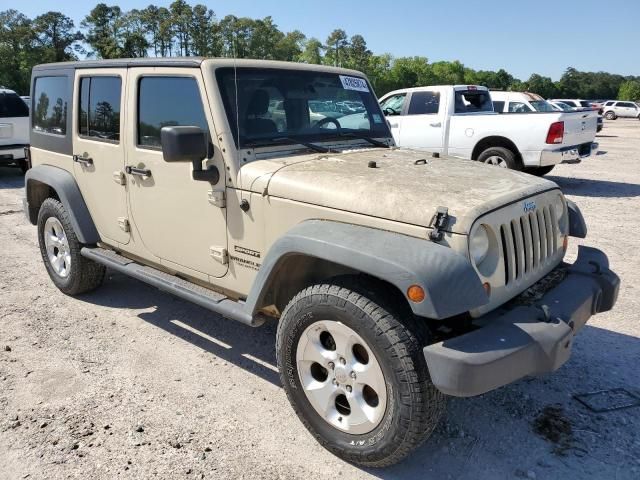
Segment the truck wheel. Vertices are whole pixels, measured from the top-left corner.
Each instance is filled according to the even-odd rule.
[[[486,164],[516,170],[521,170],[520,164],[516,159],[515,154],[509,149],[502,147],[490,147],[482,152],[479,156],[477,160]]]
[[[64,293],[70,295],[76,295],[90,291],[101,285],[104,279],[106,270],[104,266],[87,259],[79,254],[82,246],[78,240],[72,226],[67,212],[62,204],[56,199],[48,198],[41,205],[38,216],[38,238],[42,258],[48,273],[54,284]]]
[[[609,120],[615,120],[616,118],[616,116],[614,112],[613,111],[609,111],[604,114],[605,118]]]
[[[526,168],[526,172],[527,173],[538,176],[543,176],[551,172],[555,166],[556,165],[549,165],[551,166],[537,167]]]
[[[407,327],[414,318],[408,313],[406,322],[372,292],[360,293],[363,289],[336,284],[321,284],[308,287],[293,298],[284,310],[277,330],[277,357],[281,380],[290,403],[301,421],[320,444],[339,457],[362,466],[381,467],[396,463],[406,456],[431,434],[444,410],[445,398],[431,383],[417,331]]]

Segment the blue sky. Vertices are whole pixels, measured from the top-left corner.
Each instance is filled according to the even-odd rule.
[[[606,71],[628,75],[640,75],[640,0],[536,0],[525,3],[517,0],[454,1],[438,0],[379,0],[359,1],[337,0],[306,1],[302,0],[236,0],[204,1],[190,0],[191,4],[204,3],[216,12],[219,18],[229,14],[254,17],[272,16],[282,31],[298,29],[323,41],[334,28],[344,28],[350,36],[359,32],[365,37],[371,50],[377,53],[390,53],[396,56],[426,55],[430,61],[445,60],[459,60],[469,67],[477,69],[505,69],[524,81],[534,72],[549,76],[557,80],[568,65],[586,71]],[[81,2],[69,0],[46,2],[39,0],[22,0],[16,3],[0,0],[0,9],[15,8],[32,18],[50,9],[61,11],[79,23],[94,4],[93,0]],[[150,3],[168,6],[171,0],[124,0],[104,3],[119,5],[122,9],[143,8]]]

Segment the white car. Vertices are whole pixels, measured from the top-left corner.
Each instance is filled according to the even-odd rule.
[[[396,144],[402,147],[416,148],[478,161],[507,168],[523,170],[540,175],[547,173],[558,163],[577,163],[597,149],[598,144],[594,142],[597,120],[596,112],[583,112],[567,113],[554,111],[523,115],[519,114],[499,115],[494,112],[491,96],[487,88],[481,86],[450,85],[423,87],[399,90],[388,93],[379,100],[390,125]]]
[[[22,98],[13,91],[8,89],[0,88],[0,166],[15,166],[19,167],[24,171],[28,170],[28,165],[25,155],[25,147],[27,147],[29,142],[29,108]]]
[[[498,91],[491,91],[490,93],[493,103],[494,111],[501,113],[516,113],[539,112],[552,112],[556,111],[553,106],[542,97],[534,93],[524,92]]]
[[[640,119],[640,106],[634,102],[628,101],[608,101],[603,106],[603,115],[609,120],[614,120],[619,117],[634,118]]]

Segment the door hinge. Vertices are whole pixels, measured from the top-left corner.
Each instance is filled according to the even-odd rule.
[[[228,253],[227,249],[223,247],[211,246],[210,249],[210,255],[213,259],[222,264],[225,265],[228,263]]]
[[[125,232],[129,232],[130,230],[130,224],[128,218],[124,217],[118,217],[118,224],[121,230]]]
[[[121,185],[125,185],[126,183],[126,177],[124,172],[122,171],[114,171],[113,174],[113,179],[117,184]]]
[[[433,241],[441,241],[444,235],[444,231],[447,227],[449,218],[448,211],[447,207],[439,206],[436,211],[430,222],[429,227],[433,229],[431,231],[429,234],[429,238]]]
[[[207,194],[209,203],[220,208],[226,208],[226,197],[224,191],[219,191],[209,190]]]

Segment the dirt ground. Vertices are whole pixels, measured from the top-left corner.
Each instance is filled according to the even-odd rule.
[[[639,396],[640,326],[637,319],[640,308],[640,121],[608,121],[598,140],[604,153],[576,165],[559,166],[549,176],[581,207],[590,229],[585,243],[603,249],[623,281],[619,301],[614,311],[594,317],[578,336],[571,360],[554,375],[527,379],[478,398],[449,400],[447,417],[438,427],[435,434],[405,462],[385,470],[363,470],[343,462],[318,446],[292,412],[278,381],[274,351],[275,325],[253,329],[222,318],[122,275],[111,273],[102,289],[81,298],[69,298],[53,287],[40,260],[35,230],[20,213],[23,178],[17,170],[0,169],[0,479],[86,478],[272,478],[493,479],[636,479],[640,478],[640,407],[594,414],[574,398],[575,394],[621,388]],[[604,406],[623,399],[620,392],[597,400]],[[573,238],[568,258],[575,258],[577,241]]]

